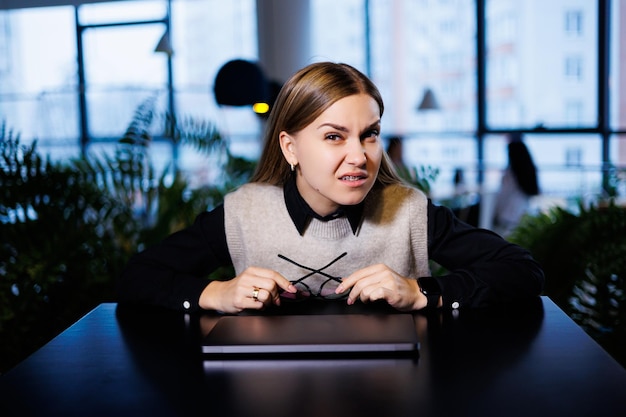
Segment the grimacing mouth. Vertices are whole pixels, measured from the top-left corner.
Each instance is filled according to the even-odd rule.
[[[351,181],[355,181],[366,178],[366,176],[358,176],[350,175],[346,175],[339,178],[342,180]]]

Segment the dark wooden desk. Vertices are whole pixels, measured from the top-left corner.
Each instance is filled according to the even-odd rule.
[[[546,297],[532,303],[500,309],[414,316],[421,343],[420,359],[407,358],[349,359],[333,358],[272,360],[202,361],[198,339],[217,319],[216,315],[190,316],[159,310],[140,310],[109,304],[101,305],[0,379],[0,416],[179,416],[192,415],[233,417],[330,416],[533,416],[626,416],[626,371]]]

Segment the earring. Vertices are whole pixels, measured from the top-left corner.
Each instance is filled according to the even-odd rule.
[[[290,167],[292,172],[295,171],[295,165],[292,163],[290,163]]]

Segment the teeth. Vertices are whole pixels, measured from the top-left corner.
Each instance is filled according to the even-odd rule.
[[[354,181],[360,179],[360,177],[356,176],[346,176],[342,177],[342,179],[350,181]]]

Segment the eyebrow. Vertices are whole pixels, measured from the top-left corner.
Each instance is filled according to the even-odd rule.
[[[343,126],[328,122],[329,123],[323,123],[317,127],[319,129],[323,127],[330,127],[336,130],[343,132],[348,132],[349,129],[344,126]],[[379,127],[381,123],[381,122],[380,118],[365,128],[361,133],[362,133],[366,131],[375,127]]]

